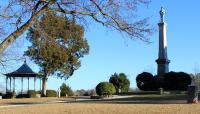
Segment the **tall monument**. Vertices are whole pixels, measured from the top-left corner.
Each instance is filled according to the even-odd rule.
[[[158,22],[159,30],[159,50],[158,59],[156,61],[158,65],[157,70],[158,77],[159,76],[163,76],[164,74],[169,72],[169,66],[170,60],[168,60],[167,51],[167,44],[166,29],[166,24],[164,20],[165,11],[164,11],[163,7],[161,7],[160,14],[160,19],[161,17],[159,24]]]

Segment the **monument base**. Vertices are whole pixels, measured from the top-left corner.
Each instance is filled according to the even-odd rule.
[[[159,76],[163,77],[165,74],[169,72],[169,66],[170,60],[166,59],[157,59],[156,61],[158,65],[157,72],[158,76]]]

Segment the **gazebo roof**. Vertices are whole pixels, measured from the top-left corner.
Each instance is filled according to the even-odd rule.
[[[11,77],[35,77],[39,74],[37,73],[33,72],[31,68],[27,65],[26,60],[23,65],[15,71],[10,73],[5,74],[6,76]]]

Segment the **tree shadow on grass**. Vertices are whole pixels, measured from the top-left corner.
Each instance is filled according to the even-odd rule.
[[[76,101],[70,103],[98,103],[115,104],[186,104],[187,102],[187,96],[185,95],[167,95],[163,96],[157,95],[155,96],[149,95],[145,96],[135,96],[127,98],[123,98],[111,99],[92,100]]]
[[[4,103],[4,105],[28,105],[41,104],[46,104],[46,102],[11,102],[9,103]]]
[[[102,99],[89,99],[89,97],[83,97],[75,98],[68,100],[70,99],[62,99],[51,102],[12,102],[4,103],[4,105],[29,105],[46,104],[64,103],[83,103],[100,104],[186,104],[187,99],[187,95],[153,95],[137,95],[135,96],[131,96],[124,98],[120,98]],[[80,100],[81,99],[83,100]]]

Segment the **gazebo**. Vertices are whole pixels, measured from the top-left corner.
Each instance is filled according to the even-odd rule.
[[[28,79],[28,91],[30,90],[29,85],[29,80],[30,78],[34,78],[34,90],[36,90],[36,86],[35,82],[36,84],[36,79],[39,78],[38,75],[39,77],[38,73],[33,72],[31,68],[27,65],[26,61],[24,61],[24,64],[19,68],[15,71],[10,73],[4,74],[6,77],[6,94],[8,91],[12,92],[12,86],[11,88],[12,84],[12,78],[13,80],[13,94],[15,91],[15,79],[17,78],[21,78],[21,95],[23,92],[23,81],[24,79]],[[8,90],[8,78],[10,83],[10,87],[9,89],[11,90]],[[40,82],[40,87],[41,85],[41,80]]]

